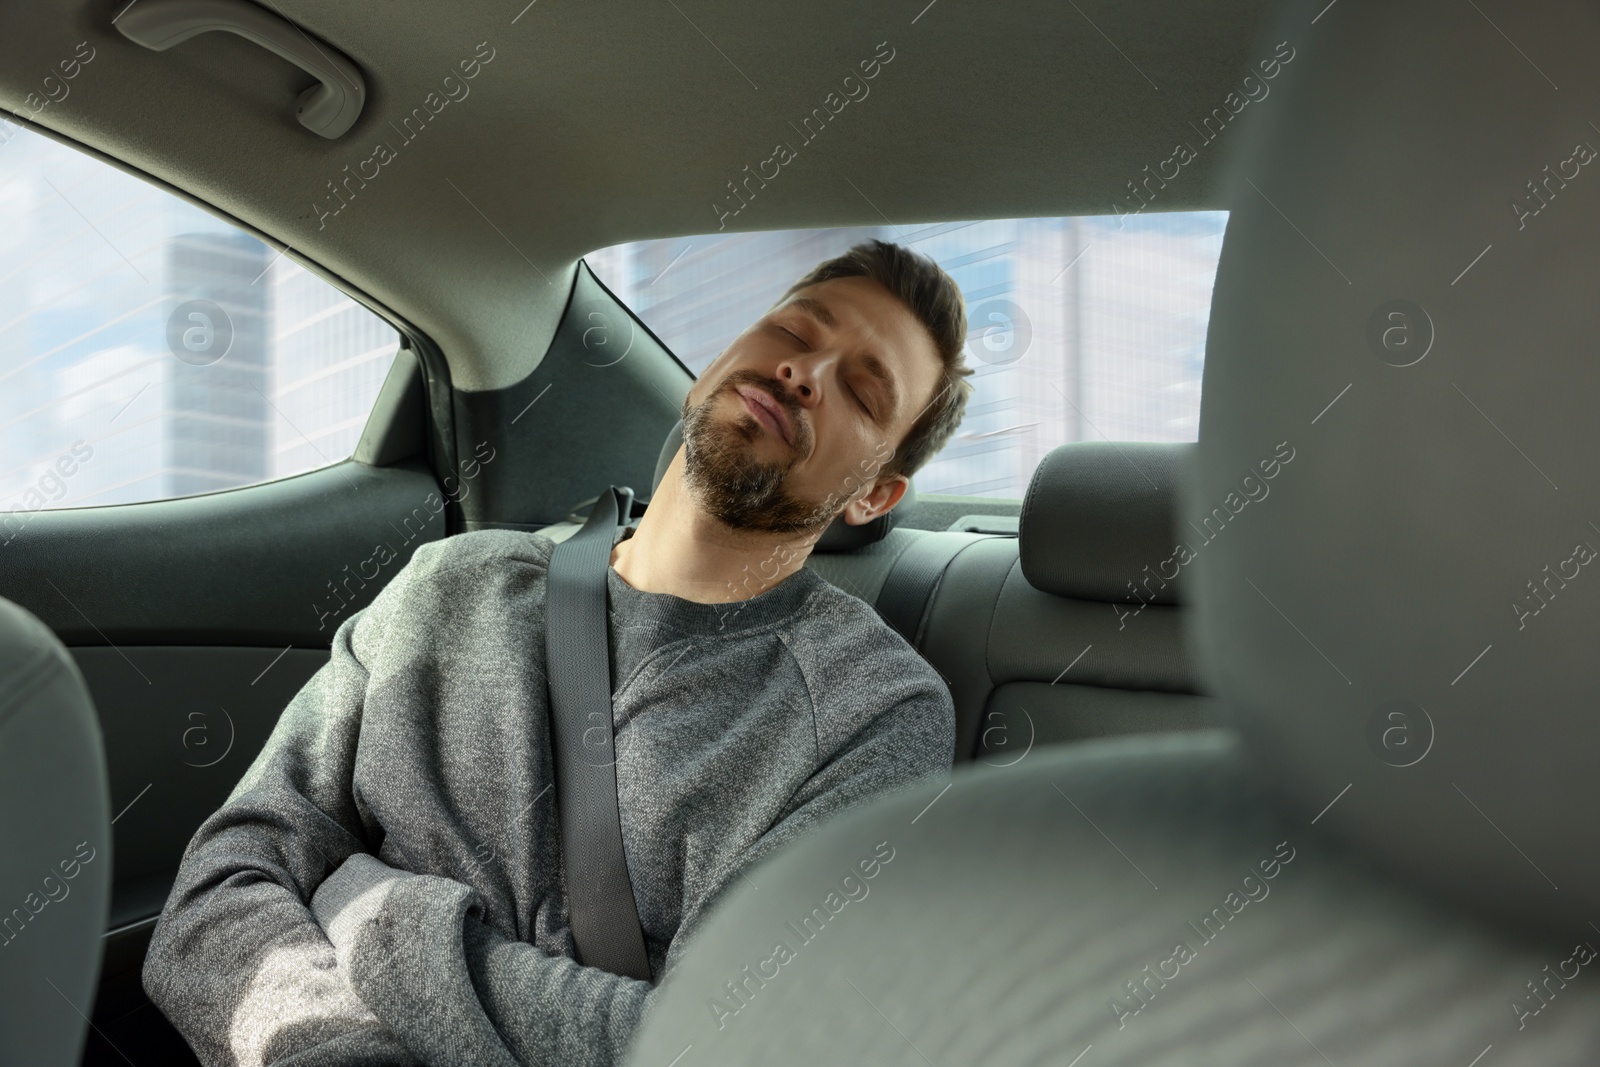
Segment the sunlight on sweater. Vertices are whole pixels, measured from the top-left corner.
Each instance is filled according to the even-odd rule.
[[[354,1030],[352,1023],[374,1022],[376,1018],[337,971],[331,946],[324,942],[274,947],[267,952],[235,1010],[229,1028],[229,1042],[239,1067],[259,1067]]]

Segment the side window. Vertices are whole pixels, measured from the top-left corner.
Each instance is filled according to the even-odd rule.
[[[919,227],[873,227],[710,235],[639,242],[604,248],[585,257],[593,272],[697,375],[741,332],[760,318],[785,289],[819,263],[873,237],[909,247],[938,262],[961,287],[969,313],[966,358],[974,388],[962,426],[940,454],[915,476],[919,494],[980,496],[1020,501],[1042,456],[1061,443],[1080,440],[1187,441],[1197,440],[1202,361],[1211,297],[1227,215],[1224,211],[953,222]]]
[[[43,509],[150,501],[228,489],[297,474],[349,458],[399,346],[400,337],[389,324],[261,241],[141,180],[33,131],[0,121],[0,544],[8,541]]]

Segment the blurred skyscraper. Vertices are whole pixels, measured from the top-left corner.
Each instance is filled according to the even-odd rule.
[[[166,243],[164,268],[168,291],[167,303],[180,309],[191,301],[215,304],[225,314],[223,320],[197,310],[182,316],[174,326],[182,348],[184,335],[201,334],[190,364],[179,357],[165,367],[163,401],[167,416],[157,424],[164,439],[166,495],[183,496],[258,482],[267,478],[272,422],[268,402],[270,363],[266,334],[270,312],[267,289],[257,282],[269,263],[269,249],[246,234],[183,233]],[[218,359],[213,351],[223,343],[228,346]]]

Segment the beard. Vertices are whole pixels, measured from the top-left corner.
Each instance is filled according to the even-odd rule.
[[[703,402],[690,408],[687,397],[682,415],[685,450],[685,485],[701,509],[732,529],[778,533],[821,534],[839,513],[826,513],[819,502],[799,498],[790,492],[786,481],[796,459],[804,453],[804,432],[798,420],[791,418],[796,440],[787,460],[768,462],[757,457],[758,439],[769,431],[742,407],[732,418],[719,416],[714,408],[727,397],[739,400],[734,387],[741,385],[763,388],[774,395],[769,382],[753,374],[731,374]]]

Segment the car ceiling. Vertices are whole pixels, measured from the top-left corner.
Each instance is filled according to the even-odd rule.
[[[160,53],[131,42],[110,24],[126,3],[33,1],[0,7],[0,105],[26,121],[26,99],[84,39],[97,51],[62,99],[32,121],[218,210],[380,309],[428,334],[444,351],[456,388],[500,389],[527,376],[543,356],[567,301],[577,260],[590,250],[626,241],[714,233],[728,184],[788,142],[797,152],[725,231],[892,224],[910,237],[920,224],[969,219],[1112,213],[1112,201],[1133,202],[1127,184],[1170,154],[1258,61],[1262,0],[1130,4],[1094,0],[826,2],[768,6],[722,0],[466,0],[450,4],[276,2],[264,4],[355,61],[368,80],[365,109],[348,133],[329,141],[295,121],[295,98],[316,81],[290,63],[231,33],[205,33]],[[1153,202],[1151,210],[1219,209],[1219,150],[1203,150]],[[809,144],[793,128],[885,41],[894,58]],[[494,50],[461,99],[450,102],[408,143],[396,125],[483,43]],[[395,154],[339,214],[319,222],[315,206],[383,140]]]

